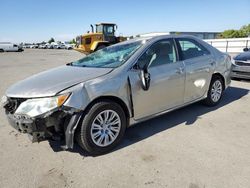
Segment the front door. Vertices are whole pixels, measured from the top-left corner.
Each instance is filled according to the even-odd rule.
[[[141,85],[141,81],[139,76],[140,70],[130,70],[130,77],[132,93],[132,97],[134,110],[134,116],[136,120],[158,113],[179,105],[183,103],[184,92],[185,76],[185,71],[183,62],[179,61],[177,56],[176,49],[174,43],[172,39],[168,39],[159,41],[154,44],[139,58],[137,63],[139,67],[148,66],[148,71],[151,76],[150,88],[146,91],[142,89]]]

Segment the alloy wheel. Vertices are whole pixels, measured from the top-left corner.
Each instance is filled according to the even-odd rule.
[[[211,98],[213,102],[218,102],[221,97],[222,91],[222,82],[221,84],[220,80],[216,80],[213,84],[212,86],[211,93]]]
[[[105,147],[111,144],[115,141],[118,136],[120,132],[121,126],[121,120],[119,116],[115,111],[111,110],[104,110],[97,115],[94,120],[91,127],[91,138],[94,143],[98,146],[103,147]]]

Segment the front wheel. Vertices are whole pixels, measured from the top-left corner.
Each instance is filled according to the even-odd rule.
[[[124,135],[127,125],[127,119],[125,114],[123,110],[120,105],[114,102],[110,101],[102,101],[95,104],[91,107],[83,118],[82,123],[78,127],[76,134],[76,138],[78,143],[82,148],[88,152],[93,155],[99,155],[108,152],[114,148],[122,139]]]
[[[204,103],[208,106],[216,106],[220,101],[222,96],[223,90],[224,88],[222,79],[218,76],[214,76],[211,81],[208,92],[207,97],[204,101]]]

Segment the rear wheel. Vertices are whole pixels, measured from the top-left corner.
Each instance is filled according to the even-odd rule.
[[[222,77],[217,76],[213,76],[210,84],[208,92],[207,97],[204,101],[204,103],[208,106],[215,106],[220,102],[222,95],[224,87],[223,82],[221,78]]]
[[[82,148],[88,152],[93,155],[97,155],[102,154],[108,152],[114,148],[122,139],[124,135],[127,125],[127,121],[126,116],[123,110],[120,105],[114,102],[110,101],[102,101],[93,105],[88,111],[84,117],[81,124],[78,127],[76,134],[76,138],[78,143]]]
[[[0,52],[4,52],[4,50],[2,49],[0,49]]]

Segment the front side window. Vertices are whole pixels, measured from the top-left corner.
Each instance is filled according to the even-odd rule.
[[[208,50],[199,43],[196,41],[192,39],[177,39],[177,41],[180,47],[182,60],[184,60],[189,59],[206,55],[210,54]]]
[[[143,45],[143,41],[134,41],[132,42],[124,42],[119,44],[113,45],[103,49],[97,51],[79,60],[72,63],[71,64],[72,66],[85,67],[91,67],[110,68],[114,68],[118,67],[127,61],[130,56]]]
[[[175,52],[175,47],[174,43],[172,39],[167,39],[169,40],[164,40],[157,42],[150,47],[138,60],[138,64],[140,68],[143,68],[145,66],[151,67],[173,63],[177,61],[176,50]]]
[[[112,35],[114,32],[114,26],[112,25],[113,26],[109,25],[111,26],[105,26],[104,29],[104,34],[108,35]]]

